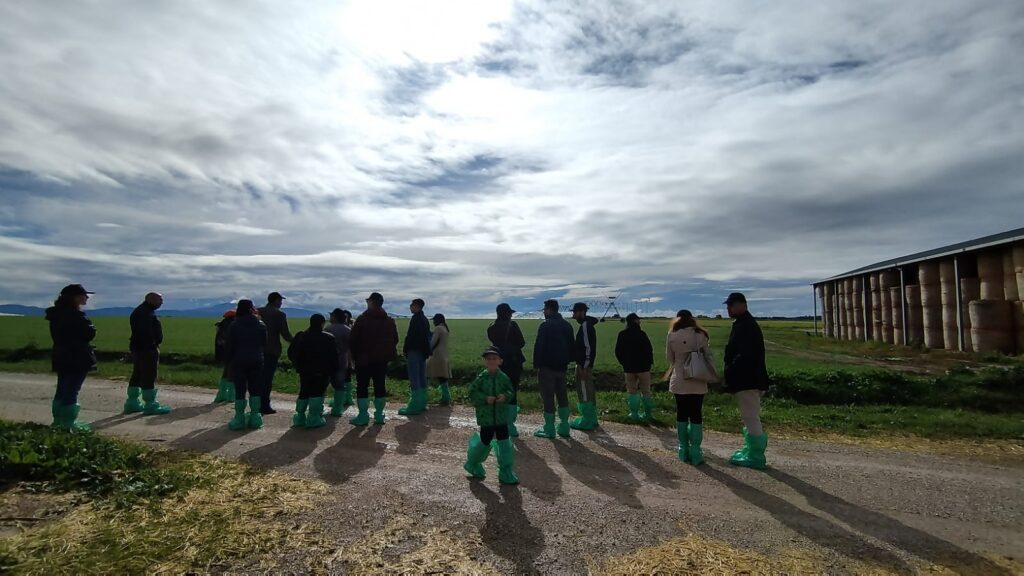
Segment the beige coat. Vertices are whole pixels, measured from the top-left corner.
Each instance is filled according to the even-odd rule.
[[[427,378],[436,378],[451,379],[451,372],[448,347],[449,333],[447,329],[444,325],[439,325],[434,327],[431,343],[432,352],[427,362],[426,372]]]
[[[700,381],[683,379],[683,366],[690,353],[707,347],[709,342],[704,335],[698,332],[691,327],[669,333],[666,343],[666,357],[673,369],[669,386],[670,393],[679,394],[708,394],[707,383]]]

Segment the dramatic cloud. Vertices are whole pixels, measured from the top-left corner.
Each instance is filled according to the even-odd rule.
[[[281,289],[295,305],[357,305],[369,290],[381,290],[393,301],[422,295],[433,309],[453,315],[486,313],[503,298],[534,310],[547,296],[602,304],[621,292],[620,305],[668,313],[679,307],[714,313],[729,290],[744,288],[762,314],[809,314],[811,280],[894,256],[1016,227],[1024,220],[1024,119],[1024,5],[1017,1],[782,3],[734,6],[713,2],[472,2],[231,3],[196,0],[154,4],[123,1],[4,3],[0,17],[0,301],[42,304],[64,283],[78,280],[98,290],[97,305],[129,304],[150,288],[163,290],[173,302],[216,301]]]

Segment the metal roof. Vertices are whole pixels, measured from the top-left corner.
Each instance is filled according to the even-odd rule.
[[[1024,228],[1019,228],[1000,233],[913,254],[902,257],[880,262],[815,282],[814,285],[869,273],[891,269],[901,266],[972,251],[984,249],[1024,240]]]

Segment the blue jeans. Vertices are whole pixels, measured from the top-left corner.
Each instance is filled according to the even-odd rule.
[[[406,355],[410,388],[412,390],[427,389],[426,364],[426,358],[422,352],[414,351],[409,351]]]
[[[261,410],[265,410],[270,409],[270,397],[275,374],[279,363],[279,356],[265,354],[264,359],[262,375],[262,384],[260,394]]]
[[[57,377],[57,386],[54,400],[58,401],[61,406],[65,406],[77,404],[78,396],[80,390],[87,376],[87,372],[58,372]]]

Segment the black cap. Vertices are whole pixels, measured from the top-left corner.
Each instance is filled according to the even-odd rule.
[[[282,300],[286,298],[280,293],[275,291],[276,292],[271,292],[267,297],[268,302],[276,300]]]
[[[238,300],[236,309],[238,313],[251,312],[255,310],[255,307],[252,301],[253,300],[245,299]]]
[[[626,316],[625,320],[628,322],[634,321],[639,321],[640,317],[635,313],[631,313]]]
[[[499,348],[495,346],[490,346],[485,349],[481,355],[483,357],[493,354],[501,357],[501,352]]]
[[[60,296],[67,297],[74,297],[83,295],[94,294],[94,292],[88,291],[80,284],[72,284],[64,287],[60,292]]]
[[[746,304],[746,300],[745,296],[741,293],[737,292],[732,292],[728,297],[723,303],[724,304],[729,305],[738,302]]]
[[[367,301],[373,301],[379,304],[384,304],[384,299],[383,295],[377,292],[372,292],[367,299]]]
[[[571,309],[572,312],[576,312],[577,310],[581,310],[585,312],[589,310],[588,306],[585,303],[581,302],[578,302],[574,303]]]
[[[516,311],[512,309],[508,303],[500,303],[496,308],[496,314],[514,314]]]

